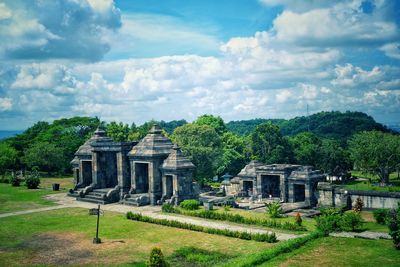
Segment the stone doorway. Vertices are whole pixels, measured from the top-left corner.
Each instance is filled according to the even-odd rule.
[[[167,198],[171,198],[173,194],[173,176],[171,175],[165,175],[166,186],[166,190],[165,194]]]
[[[148,193],[149,189],[149,164],[147,163],[135,163],[135,179],[136,189],[136,193]]]
[[[116,153],[110,152],[101,152],[100,155],[101,176],[103,177],[103,188],[112,188],[118,185],[117,162]]]
[[[280,198],[280,176],[278,175],[261,175],[261,183],[262,197],[267,199],[270,195],[275,198]]]
[[[82,183],[86,186],[90,185],[92,182],[92,161],[82,161],[82,179]],[[80,173],[78,168],[77,172],[77,176],[79,180]]]
[[[247,194],[245,195],[249,196],[253,195],[253,181],[243,181],[243,191]]]
[[[294,202],[304,202],[305,200],[305,185],[294,184],[293,186],[294,192]]]

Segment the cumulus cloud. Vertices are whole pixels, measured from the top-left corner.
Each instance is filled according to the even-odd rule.
[[[363,6],[363,1],[359,0],[349,1],[336,3],[329,1],[324,1],[331,4],[331,6],[304,10],[304,12],[288,10],[284,10],[274,21],[273,29],[276,33],[277,38],[282,41],[307,46],[339,46],[358,45],[365,46],[385,43],[395,40],[399,38],[399,30],[393,18],[387,16],[388,10],[392,4],[391,2],[379,1],[375,1],[371,4],[374,8],[366,12]],[[309,1],[294,1],[299,5],[303,2]]]
[[[9,98],[0,98],[0,111],[4,111],[11,110],[12,106],[12,100]]]
[[[400,42],[396,42],[394,43],[389,43],[384,45],[380,48],[387,56],[392,58],[399,59],[400,61]]]
[[[7,0],[0,5],[0,37],[2,41],[0,44],[0,56],[9,59],[79,59],[93,61],[101,59],[105,53],[109,51],[109,45],[102,36],[105,32],[115,30],[119,28],[121,24],[120,19],[120,12],[114,5],[113,1],[103,0],[96,1],[92,0],[67,0],[25,1],[19,0],[15,1]]]

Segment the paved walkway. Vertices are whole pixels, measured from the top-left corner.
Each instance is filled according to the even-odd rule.
[[[386,239],[390,240],[391,238],[390,234],[379,232],[363,231],[365,232],[356,233],[358,232],[343,232],[331,233],[330,236],[339,237],[356,238],[375,239],[373,240],[382,239]]]

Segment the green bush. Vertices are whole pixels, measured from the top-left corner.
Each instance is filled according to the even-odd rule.
[[[37,189],[40,183],[40,180],[38,172],[33,172],[32,174],[28,175],[25,179],[25,185],[26,185],[28,189]]]
[[[162,212],[170,213],[174,213],[175,211],[175,209],[173,205],[169,203],[166,203],[162,205]]]
[[[193,199],[188,199],[190,200],[184,200],[184,201],[180,203],[180,207],[186,210],[197,210],[199,208],[200,204],[201,203],[197,200]]]
[[[272,218],[281,218],[283,214],[283,211],[279,202],[272,202],[270,203],[266,203],[266,211],[270,216]]]
[[[320,215],[322,216],[316,218],[317,225],[317,229],[326,235],[329,235],[330,232],[338,231],[341,230],[341,215],[336,214],[334,215]]]
[[[244,232],[233,231],[226,229],[221,229],[209,228],[197,225],[190,224],[172,220],[164,219],[158,219],[131,212],[127,212],[127,218],[133,220],[161,225],[178,228],[207,233],[211,234],[222,235],[241,239],[272,243],[277,242],[276,233],[258,233],[256,234]]]
[[[341,219],[340,226],[341,230],[349,230],[354,231],[360,228],[362,224],[363,221],[359,212],[351,211],[350,212],[344,213]]]
[[[10,180],[11,185],[15,187],[16,187],[20,186],[21,180],[16,176],[12,176]]]
[[[375,219],[378,224],[385,224],[389,216],[389,209],[379,208],[380,209],[376,209],[373,211],[373,215]]]
[[[151,251],[149,260],[147,264],[148,267],[165,267],[169,266],[169,265],[164,258],[163,254],[160,248],[156,247],[154,247]]]
[[[397,210],[392,209],[390,212],[389,217],[389,225],[388,223],[389,230],[389,234],[392,238],[396,249],[400,250],[400,202],[398,207]]]

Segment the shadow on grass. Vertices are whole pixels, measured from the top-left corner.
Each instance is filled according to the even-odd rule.
[[[194,266],[198,267],[205,266],[213,266],[226,260],[232,257],[225,254],[219,252],[211,251],[206,250],[193,247],[184,247],[177,250],[170,256],[166,259],[171,263],[171,266]]]

